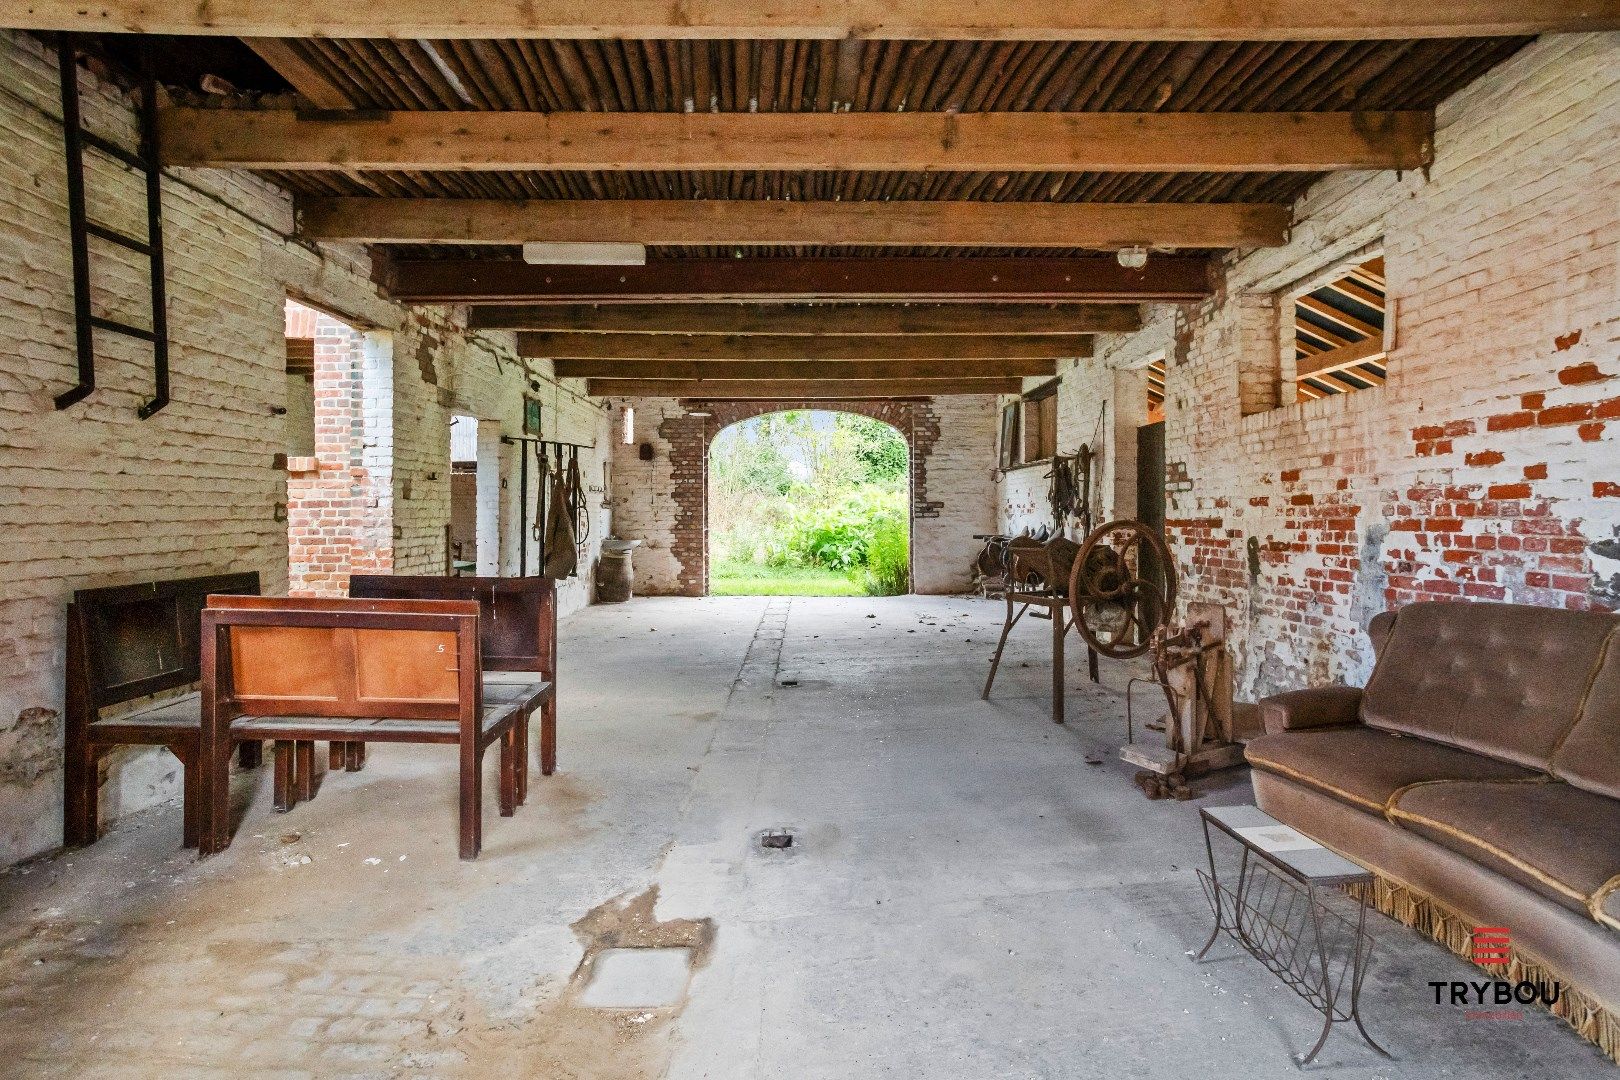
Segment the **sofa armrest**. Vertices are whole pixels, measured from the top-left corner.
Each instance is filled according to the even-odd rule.
[[[1330,686],[1289,692],[1262,699],[1258,706],[1265,731],[1269,733],[1347,725],[1358,723],[1362,691],[1359,687]]]

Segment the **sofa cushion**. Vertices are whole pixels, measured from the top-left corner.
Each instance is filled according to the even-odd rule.
[[[1610,637],[1602,664],[1587,694],[1581,716],[1554,754],[1552,770],[1558,777],[1578,787],[1620,800],[1620,630]]]
[[[1364,697],[1361,717],[1370,726],[1419,736],[1539,769],[1547,768],[1556,747],[1573,725],[1605,642],[1617,624],[1614,615],[1507,604],[1424,602],[1400,609]]]
[[[1245,754],[1252,765],[1310,785],[1341,800],[1381,815],[1393,795],[1410,785],[1439,780],[1525,780],[1540,776],[1532,770],[1430,741],[1358,725],[1344,728],[1296,731],[1261,736],[1248,742]]]
[[[1447,782],[1413,787],[1397,796],[1390,818],[1425,838],[1468,857],[1562,905],[1605,922],[1616,913],[1605,890],[1620,873],[1620,801],[1562,783]]]

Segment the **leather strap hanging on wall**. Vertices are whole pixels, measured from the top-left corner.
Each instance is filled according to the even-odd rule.
[[[543,573],[546,577],[557,579],[573,576],[577,570],[578,556],[574,534],[574,522],[569,489],[569,477],[559,460],[558,466],[550,475],[551,484],[548,513],[544,534],[545,550]]]

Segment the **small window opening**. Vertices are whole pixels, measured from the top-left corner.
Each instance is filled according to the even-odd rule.
[[[1385,348],[1387,307],[1384,261],[1381,255],[1354,266],[1332,280],[1295,298],[1293,305],[1293,330],[1297,400],[1308,401],[1383,385],[1387,377]]]

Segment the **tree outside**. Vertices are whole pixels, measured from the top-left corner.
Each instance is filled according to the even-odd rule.
[[[718,595],[897,595],[909,590],[909,451],[903,436],[887,423],[854,414],[816,410],[795,410],[757,416],[724,429],[711,445],[709,517],[711,593]]]

